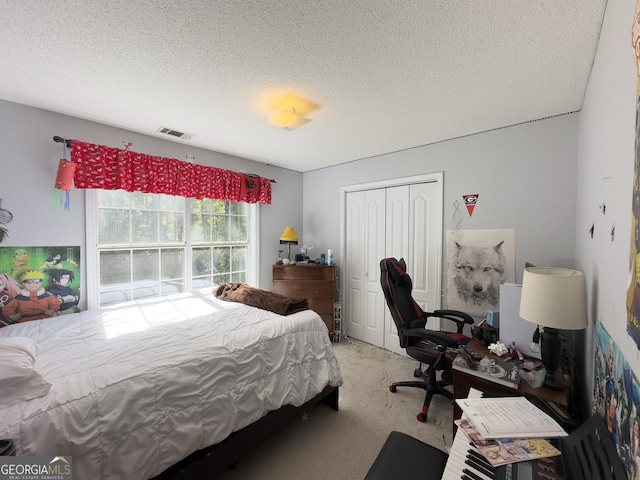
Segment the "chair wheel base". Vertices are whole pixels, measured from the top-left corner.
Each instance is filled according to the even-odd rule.
[[[420,412],[417,416],[417,420],[422,423],[425,423],[427,420],[427,414]]]
[[[395,385],[390,385],[389,387],[389,391],[393,393],[396,393],[397,391],[397,389]]]

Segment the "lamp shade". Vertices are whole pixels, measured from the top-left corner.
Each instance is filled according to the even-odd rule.
[[[587,328],[588,320],[586,305],[586,292],[584,276],[581,272],[569,269],[559,268],[529,267],[525,269],[523,278],[520,308],[520,317],[532,323],[545,327],[568,330],[577,330]]]
[[[298,238],[293,227],[285,227],[285,229],[283,233],[280,238],[280,243],[283,244],[296,244],[296,246],[298,242]]]

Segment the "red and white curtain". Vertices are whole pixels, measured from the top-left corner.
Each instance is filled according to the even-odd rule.
[[[271,204],[271,183],[269,179],[218,168],[194,164],[170,158],[148,155],[126,150],[71,140],[71,159],[76,165],[74,184],[76,188],[97,188],[109,190],[121,189],[131,192],[166,194],[199,199],[205,198],[237,202]]]

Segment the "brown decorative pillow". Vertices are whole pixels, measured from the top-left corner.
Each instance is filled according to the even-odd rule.
[[[276,293],[255,288],[243,283],[237,282],[223,283],[213,290],[213,295],[222,300],[241,303],[273,312],[282,315],[287,315],[308,309],[308,303],[306,299],[292,299]]]

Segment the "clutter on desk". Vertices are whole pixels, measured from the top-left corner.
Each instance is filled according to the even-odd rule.
[[[524,357],[522,353],[517,347],[515,343],[516,342],[511,342],[510,346],[508,348],[509,357],[514,360],[516,359],[522,361],[524,360]]]
[[[519,371],[521,366],[520,362],[495,358],[484,356],[479,359],[471,352],[462,348],[452,363],[452,368],[459,371],[511,388],[517,389],[519,385],[520,379]]]
[[[486,317],[476,326],[472,326],[472,336],[484,342],[487,346],[493,343],[498,341],[499,337],[499,330],[488,323]]]
[[[509,351],[509,350],[503,343],[498,341],[499,342],[492,343],[488,345],[488,350],[492,353],[500,357],[505,355],[510,352]]]
[[[500,313],[489,310],[488,310],[484,312],[483,317],[485,321],[486,321],[488,325],[496,329],[500,329]]]
[[[522,378],[533,388],[538,388],[542,386],[544,382],[546,375],[546,371],[541,361],[536,359],[526,359],[523,363],[519,373]]]

